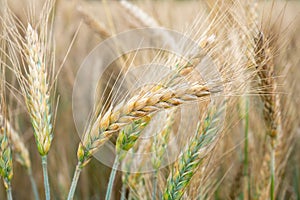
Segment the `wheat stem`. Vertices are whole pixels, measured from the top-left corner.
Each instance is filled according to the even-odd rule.
[[[50,200],[50,192],[49,181],[48,177],[47,162],[47,155],[43,155],[45,156],[42,156],[42,164],[43,174],[44,180],[45,196],[46,200]]]
[[[71,200],[72,200],[74,196],[76,188],[79,178],[82,168],[81,164],[82,165],[81,161],[80,163],[79,161],[76,167],[76,169],[74,173],[74,174],[70,188],[68,196],[68,198],[66,199]]]
[[[155,200],[156,198],[157,183],[158,173],[157,169],[154,173],[153,180],[153,189],[152,196],[152,200]]]
[[[7,183],[6,193],[7,197],[7,200],[12,200],[13,199],[12,196],[11,182],[9,181],[5,182]]]
[[[249,200],[250,198],[250,190],[249,173],[249,161],[248,157],[249,155],[249,149],[248,144],[249,140],[248,136],[249,128],[249,97],[246,97],[245,102],[246,105],[245,110],[245,117],[244,121],[245,125],[244,129],[245,133],[244,156],[244,175],[246,179],[247,189],[247,194]],[[244,195],[246,195],[245,193]]]
[[[121,193],[121,199],[119,200],[125,200],[126,196],[126,184],[124,183],[122,184]]]
[[[39,194],[37,188],[36,183],[33,177],[31,169],[28,170],[28,175],[31,183],[32,189],[34,196],[35,200],[39,200]]]
[[[270,199],[273,200],[275,199],[275,151],[274,147],[272,147],[271,154],[271,179],[270,184],[271,182],[270,191]]]
[[[112,169],[110,176],[107,190],[105,200],[109,200],[111,199],[111,195],[114,181],[116,174],[120,161],[118,155],[116,155]]]

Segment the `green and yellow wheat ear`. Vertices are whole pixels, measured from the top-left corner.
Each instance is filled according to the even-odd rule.
[[[35,137],[38,150],[41,156],[47,155],[49,151],[53,137],[52,130],[52,120],[51,107],[49,85],[48,81],[48,77],[44,54],[42,49],[43,45],[39,39],[37,31],[32,28],[30,24],[28,24],[26,35],[26,43],[25,47],[26,53],[26,59],[28,67],[28,72],[26,73],[26,77],[27,81],[25,86],[26,96],[26,104],[30,115]]]
[[[13,171],[12,154],[11,149],[8,138],[5,123],[5,121],[2,115],[0,113],[0,174],[3,179],[6,190],[10,190],[11,178],[12,180],[13,175]]]
[[[210,151],[217,136],[221,132],[218,128],[218,123],[220,123],[220,116],[224,109],[224,104],[217,110],[214,106],[209,109],[205,119],[201,121],[198,125],[198,127],[194,137],[190,142],[187,147],[186,151],[182,152],[178,160],[175,164],[175,169],[170,175],[167,181],[167,183],[162,199],[166,200],[170,200],[181,199],[185,192],[188,185],[189,185],[192,178],[195,172],[206,156],[206,153]]]

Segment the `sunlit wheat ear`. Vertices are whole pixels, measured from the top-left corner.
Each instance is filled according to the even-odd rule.
[[[209,151],[212,147],[216,137],[220,131],[218,128],[219,117],[225,107],[221,106],[223,107],[218,110],[214,107],[210,108],[204,120],[199,123],[197,131],[184,152],[182,152],[178,160],[175,164],[174,170],[171,173],[167,181],[166,188],[163,195],[163,199],[169,200],[172,199],[181,199],[182,195],[185,193],[186,189],[190,182],[194,174],[198,167]]]
[[[104,114],[99,116],[95,122],[85,134],[83,141],[79,146],[77,156],[83,167],[86,163],[87,164],[93,154],[115,133],[119,132],[120,129],[134,121],[158,111],[164,109],[172,108],[191,101],[201,100],[209,96],[211,94],[207,86],[198,83],[191,85],[181,85],[171,88],[160,87],[154,91],[150,91],[144,94],[134,96],[126,102],[124,102],[110,109]]]
[[[28,71],[26,75],[25,74],[27,81],[24,85],[26,92],[26,105],[30,115],[32,124],[34,129],[34,134],[39,152],[41,156],[47,155],[49,151],[53,137],[52,128],[52,120],[51,107],[49,86],[47,70],[45,62],[45,58],[43,52],[42,45],[40,42],[39,37],[37,31],[32,28],[30,24],[28,24],[26,35],[26,42],[25,46],[26,50],[26,60],[28,67]]]

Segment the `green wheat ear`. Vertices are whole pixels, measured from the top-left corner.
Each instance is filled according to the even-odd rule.
[[[175,164],[175,170],[168,179],[165,191],[162,198],[165,200],[169,200],[180,199],[184,193],[194,174],[196,170],[201,163],[205,157],[205,155],[201,154],[201,150],[205,148],[209,148],[213,142],[217,135],[219,131],[217,125],[220,119],[220,115],[224,109],[224,106],[218,110],[214,107],[210,108],[207,115],[204,120],[198,124],[197,132],[194,137],[189,144],[185,152],[182,152],[179,159]]]
[[[135,144],[141,133],[150,121],[152,117],[146,116],[142,118],[133,122],[133,123],[127,126],[119,133],[116,143],[116,152],[118,156],[119,160],[123,160],[125,157],[127,153],[127,151],[131,149]]]
[[[6,190],[7,189],[10,187],[10,183],[13,176],[13,170],[12,155],[11,148],[9,144],[7,133],[4,121],[3,119],[0,119],[1,123],[0,121],[0,175],[2,176]]]

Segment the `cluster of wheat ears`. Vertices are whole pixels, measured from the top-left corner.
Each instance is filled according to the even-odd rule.
[[[299,139],[298,99],[295,93],[298,89],[297,81],[299,68],[299,50],[298,40],[289,35],[289,30],[296,32],[292,22],[283,30],[286,9],[284,5],[274,18],[271,13],[266,15],[261,2],[253,0],[245,1],[222,0],[216,1],[188,2],[184,4],[202,5],[197,15],[180,34],[190,39],[195,46],[185,40],[178,40],[167,32],[159,32],[152,36],[145,33],[144,37],[154,37],[153,42],[182,50],[180,56],[162,50],[145,52],[137,50],[128,54],[123,53],[105,72],[105,77],[99,81],[97,89],[100,97],[96,99],[77,144],[77,166],[73,165],[76,151],[66,140],[77,136],[75,129],[61,128],[64,124],[72,123],[70,113],[64,111],[66,104],[62,88],[68,83],[60,80],[61,76],[70,77],[76,73],[70,67],[81,64],[72,62],[73,53],[81,48],[80,56],[88,56],[82,53],[88,42],[90,35],[79,36],[85,26],[101,41],[117,35],[119,31],[117,20],[122,17],[128,22],[127,29],[146,27],[161,29],[165,23],[158,13],[156,19],[135,4],[124,0],[111,3],[105,0],[99,3],[108,22],[103,24],[87,6],[90,2],[78,1],[70,2],[49,0],[41,2],[34,1],[28,4],[28,11],[25,18],[20,16],[10,1],[2,0],[0,6],[0,72],[0,174],[3,180],[7,198],[40,199],[39,193],[45,193],[45,200],[65,198],[70,199],[102,198],[109,199],[268,199],[300,199],[299,189],[299,161],[297,157],[297,136]],[[109,142],[113,144],[113,164],[108,172],[102,171],[103,175],[92,174],[91,179],[97,179],[102,185],[93,184],[85,173],[95,154],[104,157],[99,150]],[[157,74],[164,74],[163,70],[152,66],[143,68],[141,76],[154,79],[151,83],[132,89],[139,80],[130,85],[124,81],[130,79],[130,70],[139,68],[144,62],[157,63],[169,71],[158,78]],[[61,12],[65,4],[72,8],[81,21],[72,32],[68,34],[68,20],[72,20],[72,15]],[[26,183],[28,176],[32,187],[32,197],[23,197],[18,193]],[[61,41],[69,41],[65,55],[59,47],[65,43],[57,41],[57,33]],[[20,167],[13,173],[19,164],[25,168],[28,175],[18,179],[18,172],[24,173]],[[122,41],[113,43],[116,52],[122,52]],[[73,131],[61,142],[58,132]],[[42,177],[38,166],[33,165],[33,158],[42,164]],[[28,147],[32,134],[37,148]],[[277,3],[273,2],[267,12],[274,11]],[[169,5],[181,6],[182,2],[170,1]],[[182,12],[175,15],[189,15],[182,4]],[[98,192],[91,193],[83,192],[91,187]],[[68,147],[71,159],[64,153]],[[162,6],[167,2],[151,2]],[[146,165],[150,171],[143,173]],[[108,181],[103,177],[110,173]],[[88,37],[76,45],[84,37]],[[60,166],[59,162],[67,163]],[[118,10],[124,14],[118,15]]]

